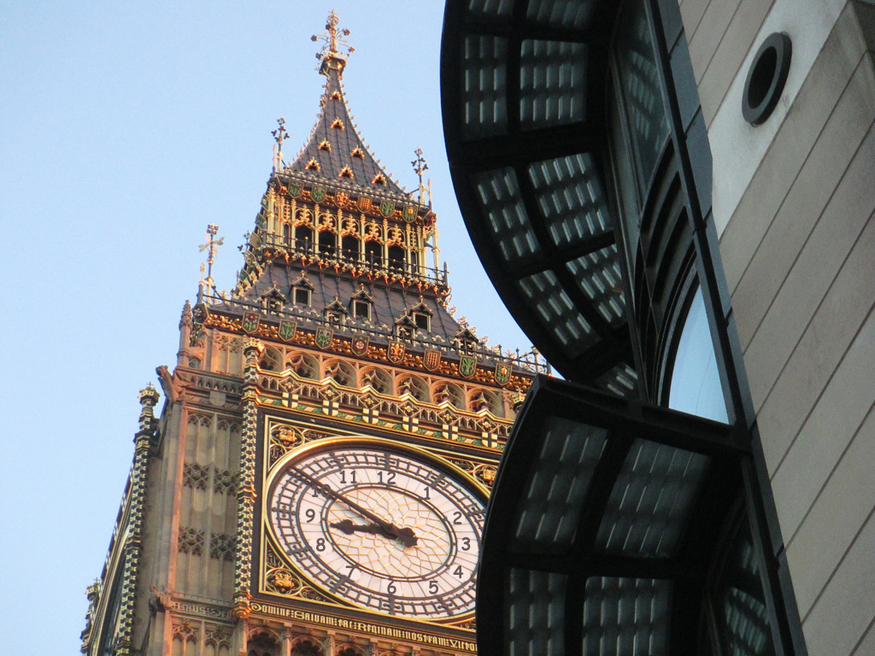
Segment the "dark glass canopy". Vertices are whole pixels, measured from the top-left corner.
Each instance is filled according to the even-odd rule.
[[[698,623],[712,559],[740,485],[740,460],[750,454],[738,432],[728,425],[632,401],[545,376],[538,377],[516,421],[491,497],[481,558],[478,588],[478,648],[481,656],[660,654],[698,653]]]
[[[764,505],[769,482],[755,468],[748,425],[719,423],[637,401],[660,401],[676,348],[685,295],[697,280],[714,308],[720,301],[708,234],[711,159],[677,4],[669,0],[447,0],[441,56],[442,114],[453,183],[468,232],[490,279],[517,322],[557,370],[573,383],[540,376],[528,393],[508,442],[490,500],[481,555],[477,604],[478,649],[481,656],[637,656],[667,654],[790,654],[802,640],[783,561],[780,537]],[[723,366],[733,360],[725,330],[710,326],[719,334]],[[741,406],[739,384],[728,375],[734,411]]]
[[[625,394],[635,385],[623,287],[613,214],[605,191],[602,158],[606,146],[603,111],[607,45],[614,3],[559,0],[526,3],[507,0],[450,1],[447,5],[442,48],[442,93],[444,128],[454,185],[471,238],[496,289],[524,331],[562,375]]]

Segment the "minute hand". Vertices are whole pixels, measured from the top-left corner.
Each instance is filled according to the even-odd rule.
[[[410,528],[398,528],[393,524],[384,520],[369,510],[352,501],[343,494],[320,482],[308,474],[290,465],[289,472],[300,480],[313,487],[326,496],[336,499],[364,518],[370,520],[381,529],[383,534],[392,539],[399,539],[405,547],[417,545],[418,539]]]

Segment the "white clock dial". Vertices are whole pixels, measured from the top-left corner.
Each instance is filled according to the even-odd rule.
[[[448,465],[380,441],[357,444],[332,442],[303,451],[282,464],[273,479],[267,501],[271,531],[287,557],[323,589],[354,604],[388,614],[427,619],[446,619],[474,611],[475,573],[481,540],[484,505],[481,495],[458,478]]]

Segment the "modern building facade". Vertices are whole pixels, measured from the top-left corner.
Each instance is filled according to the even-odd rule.
[[[670,0],[449,0],[446,9],[442,62],[444,128],[457,195],[478,254],[509,309],[532,340],[569,382],[538,380],[520,413],[493,496],[482,563],[478,630],[504,639],[479,640],[483,654],[875,654],[875,612],[873,442],[873,290],[875,179],[872,127],[875,116],[875,6],[866,1]]]
[[[536,354],[517,358],[488,347],[447,309],[449,293],[446,270],[437,268],[436,218],[423,187],[409,195],[381,168],[351,122],[340,82],[347,62],[343,31],[333,13],[325,29],[320,71],[326,78],[317,121],[304,147],[291,163],[284,162],[282,146],[289,136],[281,119],[273,168],[253,227],[243,247],[244,264],[232,292],[217,291],[210,270],[218,243],[216,225],[208,228],[206,270],[195,305],[183,308],[176,368],[158,368],[165,405],[157,417],[158,390],[148,387],[140,393],[142,408],[134,461],[103,572],[87,593],[91,602],[81,651],[89,656],[135,654],[143,656],[348,656],[468,654],[475,651],[474,615],[475,581],[485,504],[519,399],[543,365]]]

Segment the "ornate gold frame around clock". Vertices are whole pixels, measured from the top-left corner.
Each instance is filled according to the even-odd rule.
[[[451,459],[433,448],[340,430],[314,429],[309,425],[266,415],[263,431],[265,445],[262,454],[262,489],[267,490],[287,462],[315,450],[320,450],[332,444],[347,446],[367,445],[406,454],[442,470],[480,497],[485,504],[490,490],[474,473],[490,467],[487,463],[475,462],[457,454]],[[259,593],[287,600],[299,600],[345,609],[352,609],[395,621],[399,617],[391,615],[335,597],[284,556],[269,521],[268,500],[266,493],[261,500],[259,510],[260,551],[257,578],[257,589]],[[474,615],[473,611],[445,619],[405,618],[413,621],[457,628],[472,628]]]

